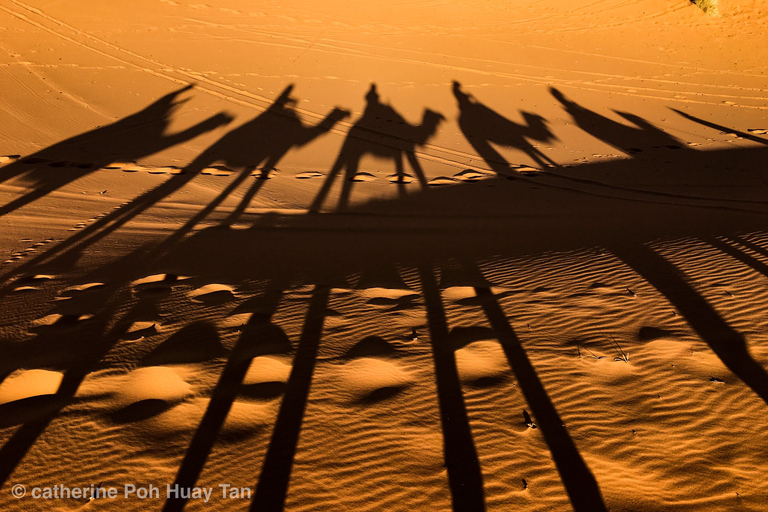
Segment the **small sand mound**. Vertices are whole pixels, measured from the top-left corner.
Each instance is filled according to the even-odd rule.
[[[10,374],[0,385],[0,404],[3,404],[32,397],[46,395],[51,395],[56,393],[64,376],[61,372],[38,369],[31,369],[29,370],[17,370]]]
[[[496,341],[485,340],[471,343],[455,352],[456,362],[459,375],[462,381],[475,384],[489,383],[504,379],[509,375],[509,367],[503,350],[500,344]]]
[[[144,400],[162,400],[168,402],[178,402],[192,395],[192,388],[174,369],[160,366],[138,368],[128,373],[116,393],[116,400],[119,405],[126,406]]]
[[[353,346],[345,355],[346,358],[351,359],[366,357],[392,357],[397,355],[397,351],[389,342],[378,336],[368,336]]]
[[[364,357],[348,362],[339,369],[338,377],[342,386],[342,393],[347,392],[355,402],[376,401],[392,396],[411,384],[414,380],[413,374],[398,364],[377,358]]]
[[[470,169],[465,170],[460,172],[454,175],[454,179],[455,178],[462,181],[475,181],[482,180],[488,176],[484,173],[478,171]]]
[[[222,345],[215,327],[205,322],[195,322],[184,327],[158,346],[143,359],[142,363],[148,366],[168,364],[179,364],[196,363],[215,359],[224,355],[226,351]]]

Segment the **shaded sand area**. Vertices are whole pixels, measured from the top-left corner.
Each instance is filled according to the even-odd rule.
[[[768,50],[763,43],[768,10],[760,1],[723,1],[713,17],[686,0],[485,2],[250,2],[2,0],[0,12],[0,510],[510,511],[763,511],[768,509]],[[118,490],[116,497],[35,499],[33,491],[56,487]],[[211,495],[170,496],[167,488],[210,490]],[[144,499],[125,488],[157,489]]]

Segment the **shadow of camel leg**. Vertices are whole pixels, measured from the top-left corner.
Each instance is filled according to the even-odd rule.
[[[358,171],[359,159],[359,155],[354,158],[348,158],[346,164],[346,169],[342,184],[342,188],[339,199],[338,206],[338,210],[344,210],[348,208],[351,194],[352,187],[354,183],[354,179]]]
[[[413,152],[410,151],[406,153],[406,155],[409,163],[413,169],[416,176],[422,188],[427,189],[428,185],[425,175],[421,166],[418,160]]]
[[[511,368],[517,378],[521,390],[535,417],[544,436],[575,512],[597,512],[606,510],[598,484],[574,444],[516,334],[510,325],[508,320],[497,299],[489,289],[477,287],[475,290],[484,311],[504,351]]]
[[[342,152],[337,159],[319,191],[309,208],[309,213],[318,213],[320,210],[338,174],[344,166],[344,156]]]

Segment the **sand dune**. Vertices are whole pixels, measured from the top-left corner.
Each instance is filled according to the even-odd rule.
[[[128,3],[9,0],[0,5],[0,223],[0,509],[31,510],[484,511],[760,511],[768,509],[766,406],[768,402],[768,198],[768,51],[762,41],[768,10],[761,1],[721,0],[707,12],[687,0],[498,2],[454,0],[391,3],[144,0]],[[36,498],[32,490],[57,487],[119,489],[119,496]],[[174,486],[212,490],[209,497],[166,494]],[[124,495],[125,485],[158,489],[158,496]]]

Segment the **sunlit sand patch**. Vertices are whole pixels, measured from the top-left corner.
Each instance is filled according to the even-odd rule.
[[[261,179],[270,179],[278,175],[281,172],[277,169],[265,169],[261,168],[256,170],[251,173],[251,176]]]
[[[139,340],[158,334],[158,326],[156,322],[148,321],[135,321],[137,322],[132,322],[130,326],[123,335],[122,338],[128,340]]]
[[[58,299],[66,300],[86,293],[104,288],[107,284],[100,282],[94,282],[90,283],[84,283],[86,284],[72,286],[65,289],[60,292]]]
[[[8,163],[17,161],[19,157],[19,155],[8,155],[4,156],[0,156],[0,165],[2,165]]]
[[[491,383],[503,379],[509,375],[509,369],[505,354],[501,346],[497,341],[485,340],[479,340],[471,343],[455,352],[458,373],[462,381],[475,384],[487,382]]]
[[[156,284],[167,284],[179,282],[189,278],[189,276],[180,276],[175,274],[166,273],[154,274],[133,281],[132,286],[138,286]]]
[[[310,179],[324,176],[324,174],[320,172],[316,171],[309,171],[307,172],[303,172],[296,175],[295,174],[295,178],[300,179]]]
[[[270,356],[260,356],[253,359],[242,382],[243,385],[249,385],[273,382],[287,382],[292,369],[289,358]]]
[[[544,170],[526,166],[520,166],[516,168],[515,167],[515,171],[525,176],[536,176],[542,173]]]
[[[8,403],[32,397],[46,395],[51,395],[56,393],[60,385],[63,378],[63,373],[56,371],[52,371],[40,369],[23,369],[12,372],[0,385],[0,404]]]

